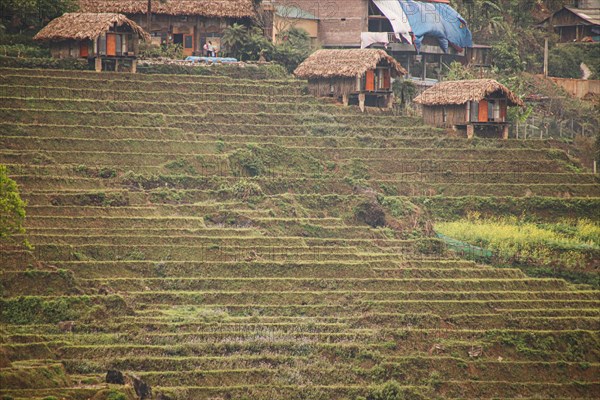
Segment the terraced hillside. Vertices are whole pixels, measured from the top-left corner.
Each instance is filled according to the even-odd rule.
[[[2,247],[1,267],[2,299],[0,358],[0,394],[8,398],[101,398],[106,370],[115,369],[135,374],[152,386],[153,392],[179,399],[281,399],[520,398],[597,398],[600,394],[600,292],[557,279],[529,278],[516,268],[497,269],[457,258],[431,236],[431,218],[447,218],[473,208],[484,212],[598,216],[600,209],[599,178],[583,172],[567,154],[549,142],[451,139],[411,118],[320,103],[303,94],[303,83],[290,81],[247,81],[213,77],[96,74],[84,72],[4,69],[0,71],[0,163],[7,165],[28,204],[27,233],[34,250]],[[398,397],[380,391],[381,386],[395,380],[402,386]],[[110,385],[112,389],[131,394],[131,389]]]

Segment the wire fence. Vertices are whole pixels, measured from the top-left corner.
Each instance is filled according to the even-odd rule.
[[[538,139],[536,140],[555,139],[573,139],[577,136],[592,137],[598,134],[598,127],[574,119],[560,120],[556,118],[546,117],[532,116],[525,121],[513,123],[511,128],[511,136],[516,139],[529,140]]]

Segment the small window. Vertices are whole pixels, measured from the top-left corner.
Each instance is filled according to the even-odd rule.
[[[123,43],[123,37],[121,34],[117,34],[116,37],[116,54],[117,56],[121,56],[122,55]]]
[[[127,35],[127,52],[133,53],[134,51],[134,43],[133,36],[134,35],[131,34]]]
[[[479,103],[475,101],[471,101],[470,104],[470,122],[478,122],[479,118]]]
[[[193,37],[191,36],[186,35],[184,41],[184,46],[186,49],[190,49],[193,48]]]
[[[98,50],[100,55],[106,55],[107,49],[106,36],[104,35],[100,35],[98,41]]]

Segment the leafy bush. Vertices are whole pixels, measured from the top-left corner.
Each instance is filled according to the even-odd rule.
[[[386,221],[385,212],[382,206],[374,199],[370,199],[362,202],[357,205],[354,210],[354,214],[357,221],[365,223],[372,227],[380,227],[385,225]]]
[[[598,53],[600,50],[600,45],[595,44],[583,45],[561,45],[552,49],[549,54],[549,76],[565,78],[581,78],[582,72],[580,67],[581,63],[585,63],[589,67],[592,72],[591,79],[597,79],[600,69],[600,63]]]
[[[241,200],[248,200],[254,197],[262,197],[263,193],[262,189],[258,183],[242,179],[231,187],[231,193],[237,198]]]
[[[518,49],[513,42],[503,41],[492,46],[492,55],[495,65],[501,70],[509,72],[515,72],[522,71],[524,68]]]
[[[44,69],[84,70],[92,70],[93,68],[85,59],[67,59],[45,58],[23,58],[4,56],[0,56],[0,67],[21,68]]]
[[[18,29],[25,27],[33,26],[40,27],[49,21],[67,12],[74,11],[77,7],[76,0],[38,0],[34,1],[30,0],[3,0],[2,12],[0,21],[6,24]]]
[[[389,381],[382,386],[378,388],[372,390],[370,394],[366,398],[366,400],[424,400],[424,397],[410,388],[403,388],[397,381],[393,380]]]
[[[288,72],[292,72],[311,54],[311,46],[310,37],[306,31],[296,28],[292,28],[287,31],[280,33],[278,38],[279,42],[273,49],[272,60],[285,67]]]
[[[124,394],[120,392],[115,390],[111,390],[106,399],[109,400],[127,400],[127,396]]]
[[[14,57],[21,58],[25,57],[30,58],[43,58],[50,57],[49,49],[38,46],[34,46],[21,44],[17,44],[13,45],[0,45],[0,54],[4,56]]]
[[[228,157],[232,168],[235,175],[248,176],[258,176],[265,172],[265,166],[262,159],[250,148],[243,148],[237,150]]]
[[[310,42],[310,38],[304,30],[293,28],[279,34],[278,40],[275,44],[268,40],[260,29],[256,27],[248,28],[239,24],[234,24],[225,30],[223,38],[223,44],[227,54],[238,59],[243,61],[250,60],[256,61],[262,58],[266,61],[274,61],[284,67],[289,72],[293,72],[299,64],[307,58],[311,51]]]
[[[21,199],[18,187],[15,181],[8,177],[8,172],[6,166],[0,164],[0,241],[8,241],[14,235],[20,235],[25,234],[24,222],[26,215],[25,207],[26,203]]]
[[[158,45],[150,43],[145,42],[141,42],[139,48],[138,54],[140,58],[160,58],[179,59],[183,59],[183,48],[181,44],[176,44]]]

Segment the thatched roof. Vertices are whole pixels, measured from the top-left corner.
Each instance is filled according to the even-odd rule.
[[[166,0],[164,3],[157,0],[152,0],[152,7],[153,13],[178,16],[189,15],[196,15],[208,17],[227,18],[238,18],[251,17],[255,15],[255,11],[253,5],[252,0]],[[79,0],[80,10],[84,12],[114,12],[128,14],[146,14],[147,10],[147,0]]]
[[[34,38],[35,40],[44,41],[50,40],[54,41],[67,40],[93,40],[110,29],[115,24],[119,26],[127,25],[137,34],[145,40],[150,40],[150,35],[147,33],[137,24],[121,14],[109,13],[67,13],[53,20],[39,32]]]
[[[439,83],[428,89],[414,99],[415,103],[429,106],[438,105],[458,105],[467,103],[469,101],[479,101],[496,92],[500,92],[507,97],[508,105],[515,105],[524,106],[523,102],[517,95],[510,91],[507,87],[492,79],[477,79],[475,80],[449,81]]]
[[[326,49],[317,51],[307,58],[293,73],[300,78],[308,79],[315,78],[328,78],[341,77],[346,78],[362,76],[367,71],[375,68],[382,61],[387,61],[391,66],[393,71],[398,75],[406,74],[406,70],[392,57],[387,54],[384,50],[372,49],[353,49],[343,50]]]

